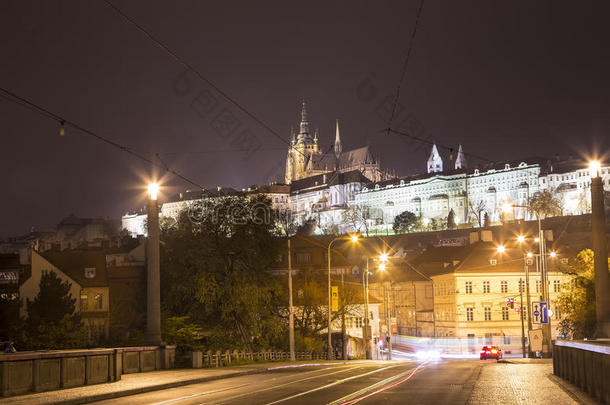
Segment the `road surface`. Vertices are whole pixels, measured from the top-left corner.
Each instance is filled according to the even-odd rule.
[[[105,404],[146,404],[169,405],[206,404],[370,404],[440,404],[499,403],[503,402],[526,403],[572,404],[577,402],[548,378],[548,364],[526,369],[519,365],[499,364],[492,360],[438,360],[427,362],[408,361],[388,362],[365,362],[352,364],[279,369],[265,373],[231,378],[130,396],[101,402]],[[537,372],[544,385],[544,393],[540,391],[531,378]],[[520,371],[527,371],[527,375],[521,375]]]

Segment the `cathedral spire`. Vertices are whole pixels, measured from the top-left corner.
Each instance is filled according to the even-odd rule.
[[[427,162],[427,173],[443,172],[443,163],[437,148],[436,144],[434,143],[432,148],[431,153]]]
[[[309,126],[307,116],[306,105],[304,99],[302,102],[301,120],[300,127],[299,139],[305,139],[309,137]]]
[[[466,161],[462,147],[461,143],[459,146],[458,152],[455,163],[455,170],[465,168],[467,167],[467,161]]]
[[[340,137],[340,133],[338,119],[336,122],[336,135],[334,145],[334,151],[335,155],[338,159],[342,151],[342,147]]]

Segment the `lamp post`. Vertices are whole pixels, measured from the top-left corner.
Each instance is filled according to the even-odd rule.
[[[289,336],[290,358],[291,362],[296,360],[295,351],[294,328],[294,318],[293,295],[292,275],[291,256],[291,240],[289,235],[288,238],[288,276],[289,298]]]
[[[608,272],[608,263],[607,240],[605,229],[605,215],[603,183],[600,171],[601,165],[597,160],[590,163],[591,189],[592,227],[592,233],[594,256],[596,311],[596,337],[610,337],[610,286]]]
[[[520,308],[520,311],[519,311],[521,323],[521,332],[522,354],[523,358],[526,358],[525,340],[526,342],[524,326],[523,305],[523,280],[521,277],[519,280]],[[499,245],[496,250],[500,254],[505,253],[506,249],[503,245]],[[528,313],[529,315],[529,308]]]
[[[348,237],[339,237],[335,238],[329,243],[327,252],[328,266],[328,343],[328,357],[329,361],[333,356],[332,345],[332,333],[331,329],[332,317],[332,308],[331,279],[331,250],[332,244],[336,241],[341,240],[345,240],[349,239],[354,243],[358,241],[358,235],[352,235]]]
[[[160,320],[160,260],[159,245],[160,241],[159,218],[157,199],[157,195],[159,191],[159,186],[155,182],[148,185],[148,192],[147,221],[148,233],[146,255],[147,253],[147,320],[146,339],[148,344],[157,346],[161,344]]]
[[[547,302],[549,297],[548,292],[548,276],[547,272],[548,270],[546,260],[546,244],[545,239],[541,225],[541,220],[540,213],[532,207],[528,205],[522,205],[506,203],[501,207],[505,212],[510,210],[513,208],[525,208],[535,213],[538,225],[538,235],[537,240],[539,248],[539,252],[541,276],[542,294],[542,301]],[[551,322],[549,317],[548,323],[542,328],[543,332],[543,354],[550,357],[551,349]],[[528,314],[531,309],[532,308],[528,308]],[[544,346],[546,343],[546,350],[544,350]]]

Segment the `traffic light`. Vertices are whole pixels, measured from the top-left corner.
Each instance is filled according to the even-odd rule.
[[[514,308],[514,299],[512,298],[506,298],[507,306],[511,308]]]

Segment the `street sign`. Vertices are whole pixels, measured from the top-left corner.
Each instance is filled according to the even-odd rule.
[[[543,324],[547,324],[549,323],[548,312],[548,303],[546,302],[540,302],[540,323]]]
[[[338,311],[339,307],[338,302],[338,295],[339,297],[338,291],[338,287],[336,286],[332,286],[332,291],[331,298],[332,296],[331,303],[331,307],[332,311]]]
[[[540,309],[540,302],[532,302],[532,307],[531,314],[533,315],[532,320],[533,323],[539,324],[540,322],[540,314],[541,316]]]
[[[542,351],[542,346],[543,336],[542,329],[534,329],[529,331],[529,337],[530,347],[532,351]]]

